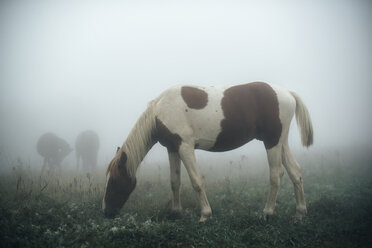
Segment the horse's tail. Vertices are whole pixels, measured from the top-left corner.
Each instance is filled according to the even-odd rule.
[[[306,106],[303,102],[299,95],[298,95],[294,92],[290,92],[293,97],[295,98],[296,102],[296,111],[295,109],[296,116],[296,120],[300,130],[302,143],[303,146],[308,147],[313,144],[313,129],[311,119],[308,110]]]

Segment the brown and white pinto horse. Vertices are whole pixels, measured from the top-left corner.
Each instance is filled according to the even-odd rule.
[[[155,143],[159,142],[168,149],[171,179],[171,188],[173,193],[172,210],[181,212],[180,191],[180,162],[182,161],[189,175],[193,187],[199,197],[201,209],[201,215],[200,222],[205,220],[212,214],[195,157],[194,149],[219,152],[231,150],[241,146],[254,139],[262,140],[267,151],[270,170],[270,190],[264,210],[265,217],[273,214],[281,178],[284,173],[283,165],[294,185],[296,201],[296,217],[300,218],[307,212],[304,194],[301,172],[301,168],[292,155],[288,145],[288,132],[293,115],[295,114],[301,133],[302,144],[307,147],[313,143],[313,133],[311,120],[307,108],[296,93],[262,82],[254,82],[240,85],[222,87],[178,86],[172,87],[164,92],[157,98],[149,103],[148,107],[137,122],[124,143],[108,166],[106,187],[102,207],[106,217],[114,217],[122,207],[135,187],[136,183],[136,171],[141,161]]]

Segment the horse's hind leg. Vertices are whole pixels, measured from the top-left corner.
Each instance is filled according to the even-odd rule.
[[[296,213],[295,217],[299,219],[301,219],[303,215],[307,212],[305,199],[304,195],[303,184],[302,179],[301,168],[297,162],[294,158],[289,148],[288,143],[284,143],[286,144],[283,144],[282,155],[282,161],[287,171],[290,178],[294,185],[294,188],[296,200]]]
[[[203,184],[201,175],[197,166],[194,152],[194,146],[191,146],[183,142],[179,150],[180,157],[184,164],[189,175],[192,185],[194,189],[197,193],[200,201],[201,211],[201,215],[200,222],[207,220],[207,218],[211,216],[212,212],[206,194]]]
[[[263,211],[264,211],[265,218],[268,216],[273,215],[275,207],[278,192],[280,184],[281,177],[283,176],[284,170],[282,166],[282,157],[281,159],[282,151],[282,146],[283,145],[279,144],[274,147],[270,149],[267,150],[267,155],[269,164],[270,174],[270,189],[265,207]]]
[[[175,152],[172,152],[168,151],[169,161],[170,165],[170,169],[171,187],[173,195],[172,204],[172,211],[179,213],[180,213],[182,209],[181,205],[180,196],[180,164],[181,162],[179,154]]]

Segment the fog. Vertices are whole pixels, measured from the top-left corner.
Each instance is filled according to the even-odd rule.
[[[310,112],[314,127],[314,145],[308,152],[325,149],[358,149],[371,146],[372,106],[370,97],[372,86],[372,1],[364,1],[159,1],[0,1],[0,140],[1,152],[11,158],[19,157],[35,165],[40,165],[43,161],[36,151],[36,142],[44,132],[53,132],[63,138],[73,147],[77,134],[88,129],[96,130],[100,138],[99,164],[102,168],[112,157],[117,146],[121,146],[137,119],[145,109],[148,102],[172,85],[179,84],[214,85],[235,84],[254,81],[263,81],[282,86],[298,93],[302,97]],[[218,157],[264,154],[263,144],[256,141],[233,152],[220,154],[203,152],[198,152],[199,157]],[[146,164],[155,161],[167,161],[166,150],[157,144],[146,158]],[[302,151],[297,125],[292,121],[290,144],[294,151]],[[72,165],[76,164],[72,153],[64,163]]]

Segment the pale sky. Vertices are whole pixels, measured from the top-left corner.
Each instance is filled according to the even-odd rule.
[[[254,81],[263,81],[282,86],[298,93],[309,109],[313,121],[315,137],[314,149],[326,146],[371,146],[372,106],[370,96],[372,88],[372,1],[363,0],[265,1],[78,1],[26,1],[2,0],[0,7],[0,147],[13,155],[39,163],[41,158],[37,155],[35,145],[39,136],[45,132],[53,132],[65,139],[73,146],[77,134],[87,129],[97,130],[101,140],[100,160],[105,161],[115,153],[115,147],[122,144],[136,120],[145,109],[148,102],[170,86],[177,84],[215,85],[236,84]],[[301,150],[297,126],[293,122],[291,133],[291,146]],[[157,147],[151,155],[167,159],[166,151]],[[237,151],[248,156],[252,145]]]

